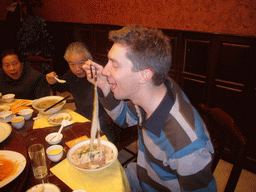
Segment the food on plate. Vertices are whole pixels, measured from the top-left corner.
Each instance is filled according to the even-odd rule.
[[[27,106],[31,104],[31,101],[27,100],[18,100],[18,101],[12,104],[11,107],[11,111],[15,114],[24,109],[29,109],[32,108]]]
[[[48,118],[49,123],[56,124],[61,124],[63,120],[69,120],[71,119],[71,115],[67,113],[61,113],[53,115]]]
[[[76,166],[83,169],[96,169],[104,167],[112,163],[115,158],[115,154],[113,150],[110,147],[103,144],[101,144],[102,153],[102,157],[100,157],[100,153],[99,149],[98,144],[93,144],[93,147],[91,151],[91,147],[90,143],[89,143],[82,146],[75,150],[71,155],[70,161]]]
[[[4,155],[1,155],[0,158],[0,181],[4,180],[10,177],[15,174],[16,171],[18,166],[12,161],[7,159],[5,159]]]
[[[47,109],[48,108],[59,101],[61,100],[59,99],[48,99],[50,100],[45,100],[38,103],[35,107],[41,109]],[[53,107],[57,107],[62,105],[64,103],[62,102],[60,103]]]

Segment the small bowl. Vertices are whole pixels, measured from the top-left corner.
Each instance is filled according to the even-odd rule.
[[[48,157],[51,161],[55,162],[59,161],[62,158],[63,154],[63,147],[60,145],[53,145],[49,147],[48,147],[46,151],[46,153]]]
[[[1,112],[0,115],[0,121],[4,122],[8,122],[12,120],[14,116],[12,111],[3,111],[5,112]]]
[[[12,127],[13,125],[16,129],[20,129],[24,126],[25,120],[23,116],[16,116],[18,117],[14,117],[11,121]]]
[[[50,145],[54,145],[60,143],[63,137],[63,136],[60,132],[60,136],[57,141],[57,136],[58,133],[57,132],[53,132],[53,133],[48,134],[45,139]],[[56,136],[55,138],[52,137]]]
[[[23,116],[25,120],[29,120],[32,116],[34,110],[32,109],[24,109],[20,111],[17,113],[21,116]]]
[[[5,94],[7,95],[3,95],[2,98],[5,102],[9,103],[13,101],[15,96],[15,94]]]

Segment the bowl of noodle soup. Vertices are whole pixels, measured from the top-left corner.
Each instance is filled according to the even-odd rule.
[[[34,100],[32,104],[32,107],[38,111],[39,113],[47,115],[48,114],[52,114],[56,113],[61,110],[64,105],[66,102],[66,100],[63,101],[52,108],[45,112],[43,111],[52,105],[63,99],[63,97],[59,96],[47,96],[39,99]]]
[[[113,164],[116,160],[118,155],[118,151],[116,147],[113,143],[110,142],[105,140],[101,140],[102,156],[102,158],[100,158],[100,154],[98,145],[98,141],[99,140],[95,139],[93,144],[93,148],[91,152],[90,145],[90,140],[85,140],[76,144],[68,151],[67,156],[68,161],[73,167],[77,169],[85,172],[89,172],[98,171],[106,168]]]

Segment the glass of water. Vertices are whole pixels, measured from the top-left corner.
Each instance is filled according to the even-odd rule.
[[[28,153],[30,158],[33,171],[34,175],[36,179],[41,179],[47,176],[48,175],[48,171],[46,163],[45,150],[43,145],[41,144],[33,144],[35,145],[31,145],[28,149]]]

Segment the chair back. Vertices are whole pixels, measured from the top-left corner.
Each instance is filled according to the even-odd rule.
[[[135,153],[127,148],[127,147],[133,143],[138,140],[138,131],[137,126],[133,126],[125,128],[122,128],[115,124],[111,118],[109,122],[108,121],[108,126],[111,126],[114,130],[117,136],[116,143],[116,144],[118,151],[124,150],[129,153],[130,153],[131,157],[124,162],[123,161],[122,166],[126,166],[128,163],[133,161],[137,159],[137,150]]]
[[[246,139],[241,133],[239,129],[235,123],[233,118],[228,114],[221,109],[217,107],[218,108],[210,108],[203,104],[199,104],[199,110],[205,122],[213,144],[215,152],[214,160],[213,162],[212,169],[213,173],[219,161],[227,152],[229,156],[232,155],[233,163],[232,161],[233,167],[226,186],[224,191],[234,191],[240,176],[242,169],[244,154],[246,143]]]
[[[36,70],[44,74],[46,74],[54,70],[53,69],[52,59],[43,58],[42,56],[38,56],[34,55],[36,56],[30,56],[24,59],[24,61],[25,61],[29,62],[32,67]]]
[[[29,62],[29,63],[33,69],[34,69],[46,75],[48,73],[52,71],[53,71],[53,66],[52,59],[42,58],[44,57],[40,56],[35,55],[33,56],[29,56],[23,60],[28,62]],[[55,91],[54,88],[51,92],[51,95],[57,95],[56,89]]]

